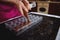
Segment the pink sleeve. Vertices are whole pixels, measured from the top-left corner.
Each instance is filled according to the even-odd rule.
[[[14,6],[5,4],[1,4],[0,2],[0,22],[6,21],[7,20],[18,16],[22,16],[22,15],[19,11],[15,5]]]

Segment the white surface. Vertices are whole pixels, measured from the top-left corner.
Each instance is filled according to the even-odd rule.
[[[56,37],[56,40],[60,40],[60,29],[59,27],[58,33]]]
[[[36,7],[36,2],[34,0],[30,5],[31,9],[32,8]]]
[[[60,19],[60,16],[48,14],[36,12],[30,12],[31,14],[35,14],[44,16],[56,18]]]

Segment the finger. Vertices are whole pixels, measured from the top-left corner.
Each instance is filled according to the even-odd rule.
[[[31,8],[28,1],[26,0],[23,1],[23,2],[27,9],[30,10],[31,10]]]
[[[21,5],[19,5],[19,9],[20,13],[24,16],[23,10]]]
[[[26,12],[28,12],[28,10],[24,4],[22,4],[24,3],[20,1],[20,5],[21,5],[23,10]]]

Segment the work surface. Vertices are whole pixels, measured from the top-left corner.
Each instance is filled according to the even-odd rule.
[[[6,39],[6,40],[54,40],[56,36],[56,34],[58,27],[56,27],[56,24],[53,25],[53,23],[52,23],[53,21],[50,21],[51,19],[48,19],[46,16],[44,19],[42,16],[40,16],[40,19],[38,18],[38,15],[34,16],[32,15],[32,16],[30,15],[31,16],[30,19],[36,18],[35,19],[31,21],[33,23],[31,24],[32,26],[29,25],[26,30],[26,28],[21,31],[18,32],[18,36],[14,35],[14,33],[4,28],[3,28],[4,26],[2,25],[2,28],[0,28],[0,31],[1,33],[0,34],[1,37],[0,39],[4,40],[3,39]],[[39,20],[43,18],[43,20]],[[4,38],[2,39],[2,38]],[[33,16],[33,17],[32,16]]]

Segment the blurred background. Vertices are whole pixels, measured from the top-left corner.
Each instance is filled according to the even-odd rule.
[[[47,16],[33,15],[33,14],[30,14],[30,18],[33,20],[31,22],[36,21],[36,22],[33,23],[34,25],[31,24],[31,25],[27,26],[30,27],[28,30],[21,29],[24,30],[24,32],[22,31],[23,33],[19,34],[21,32],[21,30],[18,33],[19,35],[17,37],[13,31],[12,32],[6,29],[3,29],[4,31],[3,32],[5,32],[4,36],[1,35],[0,36],[2,36],[2,38],[4,39],[3,37],[6,37],[6,39],[8,39],[8,40],[60,40],[60,39],[56,39],[59,38],[60,36],[59,37],[57,37],[58,36],[58,33],[60,35],[60,32],[59,31],[60,29],[59,29],[59,26],[60,26],[60,19],[57,18],[47,17]],[[30,12],[39,12],[39,13],[51,14],[51,15],[57,15],[57,16],[60,16],[60,0],[28,0],[30,3],[35,2],[36,3],[36,7],[32,8],[32,10],[30,10]],[[39,21],[36,21],[38,19]],[[30,26],[32,26],[31,28]],[[34,5],[33,6],[34,6]],[[35,18],[35,19],[34,18]],[[38,22],[38,23],[37,23]],[[36,24],[35,23],[36,23]],[[26,28],[25,28],[26,29]],[[6,31],[5,30],[6,30]],[[2,33],[1,33],[2,34]],[[7,36],[7,37],[6,36]]]
[[[43,16],[43,20],[41,24],[37,26],[37,24],[36,24],[36,28],[33,29],[30,29],[29,31],[27,30],[25,33],[22,34],[23,35],[21,38],[21,39],[23,39],[23,40],[58,40],[56,37],[57,37],[59,31],[58,30],[59,30],[59,26],[60,26],[60,19],[57,19],[57,18],[50,18],[50,17],[45,17],[45,16]],[[30,3],[35,2],[37,6],[33,8],[32,9],[30,12],[40,12],[40,13],[45,13],[45,14],[59,15],[60,16],[60,0],[29,0]],[[23,36],[24,36],[24,39],[23,39]],[[60,33],[59,34],[60,34]],[[24,34],[24,35],[23,34]],[[26,36],[27,35],[27,36]],[[25,36],[26,36],[26,37]],[[59,40],[60,40],[60,39]]]

